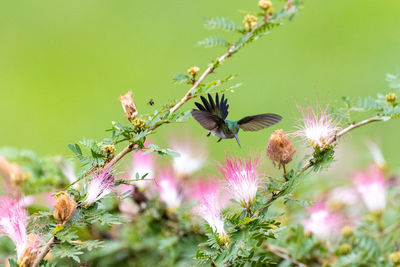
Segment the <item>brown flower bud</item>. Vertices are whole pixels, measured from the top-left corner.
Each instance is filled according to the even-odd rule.
[[[249,14],[247,14],[244,18],[243,23],[245,27],[246,31],[249,31],[253,29],[257,22],[258,18],[256,16]]]
[[[107,154],[113,154],[115,151],[116,150],[114,145],[105,145],[104,144],[103,149]]]
[[[29,234],[27,238],[26,244],[26,248],[23,253],[19,258],[17,262],[20,267],[27,267],[32,266],[39,252],[40,239],[37,235],[33,234]]]
[[[14,163],[7,161],[4,157],[0,157],[0,172],[8,182],[12,184],[17,186],[21,184],[24,180],[26,177],[23,172],[22,168],[16,163]]]
[[[279,167],[280,167],[287,164],[291,161],[295,151],[293,147],[292,143],[285,133],[282,129],[279,129],[274,132],[270,137],[268,144],[267,153],[267,155],[275,165],[277,163]]]
[[[135,104],[132,97],[132,91],[129,91],[124,95],[119,98],[119,100],[125,113],[126,118],[131,121],[132,120],[137,116],[138,112],[136,108]]]
[[[146,121],[142,119],[134,119],[133,122],[132,122],[135,128],[135,132],[137,133],[142,131],[144,130],[146,125]]]
[[[265,11],[269,9],[272,5],[271,1],[267,0],[261,0],[258,2],[258,6],[262,9],[265,10]]]
[[[190,73],[190,75],[195,76],[200,72],[200,68],[196,66],[194,66],[190,67],[187,71],[189,75]]]
[[[75,210],[77,205],[75,201],[65,192],[60,193],[57,197],[56,195],[57,201],[54,207],[53,216],[59,224],[62,224],[68,222],[71,218]]]

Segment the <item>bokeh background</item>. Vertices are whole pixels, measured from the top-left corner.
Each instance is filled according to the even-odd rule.
[[[184,0],[152,1],[61,0],[31,1],[0,1],[0,146],[12,146],[33,149],[41,155],[71,155],[66,144],[77,142],[83,137],[100,139],[108,136],[107,130],[112,120],[125,122],[118,98],[128,90],[133,90],[136,103],[141,112],[149,112],[152,108],[146,104],[152,97],[157,108],[169,100],[181,97],[188,90],[187,86],[173,84],[171,77],[193,65],[198,65],[203,69],[217,56],[223,53],[223,48],[196,48],[196,42],[215,33],[203,28],[203,17],[208,16],[228,16],[240,23],[247,12],[257,12],[257,1],[219,0],[188,1]],[[288,131],[293,130],[294,119],[300,116],[297,106],[318,103],[336,105],[341,96],[373,95],[390,91],[385,80],[385,73],[397,73],[400,65],[400,19],[400,2],[396,0],[339,0],[335,1],[307,0],[299,16],[243,50],[222,67],[213,78],[222,78],[228,73],[238,74],[243,86],[229,95],[231,118],[236,119],[248,114],[271,112],[282,114],[285,120],[278,126]],[[381,127],[368,126],[353,133],[353,143],[363,151],[365,138],[373,139],[380,144],[389,162],[394,163],[400,161],[398,135],[400,122],[393,120]],[[182,125],[161,127],[155,139],[163,143],[178,130],[204,138],[216,159],[222,158],[227,150],[241,153],[233,139],[216,144],[216,138],[205,139],[205,131],[192,119]],[[240,135],[242,146],[253,151],[264,150],[271,130]],[[192,102],[184,107],[188,109],[194,106]],[[284,3],[275,1],[276,6]]]

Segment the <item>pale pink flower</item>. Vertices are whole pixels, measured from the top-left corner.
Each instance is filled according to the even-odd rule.
[[[381,211],[385,209],[386,205],[386,194],[387,186],[384,179],[384,175],[382,171],[375,165],[371,165],[369,173],[367,172],[357,172],[353,178],[353,182],[356,188],[368,209],[371,211]]]
[[[296,136],[300,136],[306,140],[311,142],[312,146],[317,147],[324,147],[331,137],[333,137],[340,128],[338,124],[327,112],[327,108],[320,111],[316,113],[310,106],[305,113],[302,109],[301,111],[303,115],[302,124],[298,126],[299,130],[293,133]]]
[[[193,209],[193,211],[196,215],[200,216],[207,222],[214,232],[218,234],[220,238],[226,240],[227,234],[224,228],[224,222],[221,216],[221,208],[219,200],[219,191],[218,184],[211,184],[207,185],[203,184],[197,188],[198,192],[199,203],[198,206]]]
[[[138,151],[134,153],[133,154],[133,167],[131,171],[130,172],[130,179],[136,179],[136,173],[138,173],[140,177],[143,177],[146,173],[147,175],[145,178],[146,180],[135,182],[135,185],[142,190],[149,189],[150,184],[152,184],[152,181],[146,179],[153,179],[155,174],[153,157],[151,153],[146,154],[145,155],[143,151]]]
[[[90,206],[97,201],[101,199],[110,192],[114,185],[114,178],[111,174],[108,168],[106,170],[99,172],[95,173],[92,177],[92,179],[89,184],[87,188],[87,193],[83,203],[86,207]]]
[[[258,187],[259,187],[260,179],[257,175],[256,170],[258,163],[257,159],[252,162],[251,158],[247,159],[237,159],[231,160],[226,156],[226,165],[218,167],[224,176],[227,183],[227,187],[233,196],[234,199],[240,203],[243,207],[249,207],[255,200]]]
[[[8,236],[14,243],[16,246],[17,256],[18,260],[22,255],[27,247],[27,240],[28,236],[27,229],[27,213],[25,209],[21,205],[18,200],[13,199],[8,197],[1,197],[0,202],[0,232]]]
[[[353,205],[357,203],[359,199],[357,193],[357,191],[350,187],[337,187],[330,192],[328,196],[328,202],[332,205],[340,204],[341,205],[349,206]]]
[[[169,209],[173,210],[179,207],[180,207],[182,201],[182,197],[177,181],[175,177],[170,170],[165,170],[160,174],[158,179],[157,180],[157,187],[159,194],[160,199],[166,204]]]
[[[198,170],[203,167],[206,157],[206,153],[203,146],[199,145],[199,143],[187,138],[185,139],[171,142],[171,148],[181,155],[173,158],[173,168],[175,172],[179,175],[185,176],[190,175]]]
[[[341,217],[333,212],[326,204],[321,202],[316,202],[312,207],[308,208],[308,218],[302,222],[304,226],[306,232],[311,232],[319,238],[324,239],[328,239],[335,236],[335,234],[338,234],[341,228]]]

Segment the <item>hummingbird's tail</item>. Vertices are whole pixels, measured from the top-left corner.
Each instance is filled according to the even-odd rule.
[[[241,147],[240,142],[237,134],[235,134],[235,137],[238,144],[241,149]]]

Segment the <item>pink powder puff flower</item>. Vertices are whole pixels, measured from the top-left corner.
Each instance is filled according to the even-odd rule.
[[[327,207],[326,203],[320,202],[316,202],[312,207],[308,208],[308,218],[302,222],[306,232],[312,232],[316,236],[321,239],[325,240],[330,238],[339,233],[341,228],[341,217],[337,214],[333,213],[333,211]]]
[[[258,165],[258,161],[257,159],[252,162],[251,158],[247,159],[240,159],[230,160],[227,155],[225,165],[218,167],[224,176],[227,183],[227,187],[232,194],[234,199],[240,203],[244,207],[250,207],[252,203],[254,203],[259,185],[260,180],[256,173],[256,169]]]
[[[17,258],[20,259],[30,244],[27,231],[27,213],[25,209],[21,205],[20,201],[7,197],[1,197],[0,202],[0,232],[6,235],[13,241],[16,246]]]
[[[386,205],[386,194],[387,186],[384,179],[384,175],[382,171],[375,165],[371,165],[369,173],[367,172],[358,172],[354,174],[353,182],[357,190],[364,202],[367,207],[370,211],[381,211],[385,209]]]
[[[298,126],[299,130],[293,133],[294,136],[299,136],[303,138],[308,141],[310,141],[313,147],[324,147],[329,140],[331,138],[341,129],[338,124],[327,112],[327,108],[322,110],[318,113],[314,111],[310,106],[305,113],[302,109],[301,112],[303,116],[302,124]]]
[[[182,200],[182,198],[180,190],[175,177],[170,170],[166,170],[160,174],[158,179],[157,180],[157,187],[159,194],[160,199],[166,204],[169,210],[173,210],[180,207]]]
[[[143,180],[135,182],[135,184],[141,191],[148,189],[152,181],[146,179],[153,179],[155,174],[154,167],[154,162],[153,157],[151,153],[146,154],[145,155],[143,151],[138,151],[134,153],[133,154],[133,167],[131,171],[130,172],[131,179],[136,179],[136,173],[138,173],[140,177],[144,176],[146,174],[148,175],[144,178],[147,180]]]
[[[99,172],[95,173],[92,177],[92,179],[89,184],[87,188],[87,193],[83,203],[84,206],[88,207],[95,203],[97,201],[101,199],[110,192],[110,191],[114,185],[114,178],[111,174],[108,168],[106,170]]]
[[[200,216],[207,222],[214,232],[218,234],[221,243],[226,243],[230,240],[224,228],[224,222],[221,216],[221,208],[218,197],[219,193],[218,184],[204,186],[204,184],[198,187],[199,199],[199,205],[192,210],[196,215]]]
[[[172,149],[181,155],[173,158],[173,168],[176,173],[180,176],[184,177],[190,175],[198,170],[203,167],[206,157],[206,152],[198,143],[193,140],[189,139],[185,139],[177,141],[172,141],[171,144]]]

